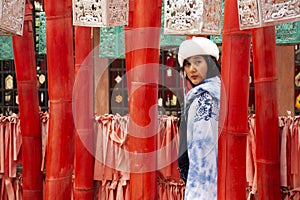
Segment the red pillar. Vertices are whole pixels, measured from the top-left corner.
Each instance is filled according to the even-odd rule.
[[[255,93],[256,115],[256,152],[257,171],[258,193],[258,199],[265,200],[281,200],[280,185],[280,150],[279,145],[280,137],[278,127],[277,78],[276,51],[276,40],[275,27],[273,26],[254,29],[253,32],[253,47],[254,75]]]
[[[158,83],[159,46],[161,19],[161,1],[138,0],[140,1],[134,1],[134,9],[132,21],[133,23],[132,29],[126,30],[126,63],[131,65],[126,66],[129,88],[129,115],[130,119],[129,126],[129,133],[130,135],[128,140],[129,150],[131,152],[130,159],[130,199],[157,199],[156,154],[157,136],[156,138],[157,117],[158,113],[157,110],[158,88],[158,84],[150,84],[150,82]],[[146,154],[152,152],[151,156]]]
[[[71,199],[73,185],[72,184],[72,178],[74,166],[75,137],[74,130],[74,125],[72,111],[72,95],[74,80],[74,60],[73,37],[72,12],[72,0],[63,0],[59,1],[53,0],[47,0],[45,3],[45,9],[47,24],[46,34],[47,42],[47,53],[48,75],[48,80],[49,86],[48,90],[50,102],[49,129],[48,136],[48,146],[46,158],[46,174],[45,199]]]
[[[237,200],[246,199],[246,140],[248,132],[248,107],[249,85],[250,48],[251,36],[248,31],[240,31],[239,26],[237,5],[237,1],[233,0],[226,0],[225,5],[222,48],[222,70],[221,74],[222,78],[221,106],[219,126],[219,130],[221,133],[219,141],[218,158],[218,200]]]
[[[25,19],[23,32],[23,36],[14,36],[13,39],[14,57],[18,90],[19,108],[19,112],[21,124],[22,140],[22,158],[23,172],[22,170],[23,178],[23,200],[29,199],[35,200],[42,199],[43,196],[41,164],[41,137],[40,126],[39,107],[37,83],[36,72],[36,65],[34,43],[32,25],[32,4],[27,0],[26,6]]]
[[[131,70],[133,68],[131,63],[132,61],[132,56],[133,52],[131,47],[134,40],[133,36],[132,38],[133,26],[133,16],[135,7],[134,6],[134,0],[129,0],[129,8],[128,21],[128,25],[124,27],[125,45],[125,54],[126,60],[125,58],[126,66],[126,70],[127,72]],[[130,73],[126,73],[127,81],[127,86],[128,94],[131,94],[131,89],[130,91],[131,83],[131,77]]]
[[[93,62],[91,53],[93,49],[92,40],[92,27],[83,27],[77,26],[75,29],[75,64],[76,76],[74,90],[74,99],[75,103],[74,118],[76,131],[75,152],[75,172],[74,199],[94,199],[94,183],[93,178],[94,170],[94,158],[91,152],[93,149],[93,114],[92,91],[93,78],[92,69],[92,64]]]

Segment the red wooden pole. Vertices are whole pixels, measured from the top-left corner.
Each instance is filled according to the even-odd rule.
[[[223,83],[221,94],[221,106],[219,126],[221,133],[219,141],[218,158],[218,200],[237,200],[246,199],[246,139],[248,132],[248,110],[250,55],[250,48],[251,36],[248,31],[240,31],[239,28],[238,18],[237,1],[233,0],[226,0],[225,5],[222,48],[222,70],[221,74]]]
[[[125,58],[126,66],[126,71],[128,72],[133,68],[132,63],[132,57],[131,57],[133,53],[132,48],[132,46],[134,39],[132,36],[133,28],[133,21],[134,5],[134,0],[129,0],[129,8],[128,21],[128,25],[124,27],[125,45],[125,54],[126,60]],[[127,86],[128,94],[131,94],[131,88],[130,90],[131,84],[131,77],[130,73],[128,73],[126,74],[127,80]]]
[[[280,150],[279,145],[280,137],[278,127],[278,117],[277,76],[276,53],[276,37],[274,25],[269,27],[259,28],[253,30],[253,47],[254,75],[255,93],[256,115],[256,152],[257,171],[258,193],[258,199],[265,200],[281,200],[280,185]]]
[[[74,118],[76,131],[75,160],[75,176],[74,199],[94,199],[94,183],[93,178],[94,170],[94,158],[90,151],[93,150],[93,112],[92,93],[92,85],[93,81],[92,70],[92,65],[93,61],[91,55],[93,43],[92,38],[92,28],[88,27],[80,27],[78,25],[75,29],[75,63],[76,77],[74,89],[74,97],[75,103]]]
[[[126,38],[132,38],[126,41],[126,58],[131,59],[126,61],[126,64],[130,63],[130,66],[126,66],[127,74],[129,74],[130,80],[128,80],[130,90],[129,93],[129,115],[130,119],[129,126],[129,139],[128,141],[130,154],[130,199],[157,199],[156,154],[157,136],[156,138],[157,117],[158,113],[157,111],[158,87],[157,83],[158,81],[159,47],[161,19],[161,1],[156,1],[141,0],[139,1],[134,1],[133,24],[133,29],[125,31],[131,31],[131,35],[126,33]]]
[[[73,185],[72,184],[72,178],[74,166],[75,137],[74,130],[74,125],[72,111],[72,95],[74,80],[74,60],[73,37],[72,12],[72,0],[63,0],[59,1],[53,0],[47,0],[45,3],[45,10],[47,22],[46,36],[47,40],[47,50],[48,78],[49,86],[48,90],[50,102],[49,124],[48,141],[48,146],[46,158],[46,174],[45,199],[71,199]]]
[[[22,141],[22,158],[23,172],[22,170],[23,178],[23,199],[37,200],[42,199],[43,195],[42,173],[40,169],[41,167],[41,135],[40,126],[39,107],[36,72],[36,65],[34,45],[32,25],[32,5],[28,0],[26,4],[24,27],[23,32],[23,36],[14,36],[13,39],[14,57],[18,89],[19,111],[21,123]]]

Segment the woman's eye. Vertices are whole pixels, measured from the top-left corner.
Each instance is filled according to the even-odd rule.
[[[190,67],[191,65],[192,64],[188,62],[186,63],[185,63],[184,67]]]

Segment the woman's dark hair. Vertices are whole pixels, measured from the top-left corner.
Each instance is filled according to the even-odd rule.
[[[206,79],[211,78],[215,76],[219,76],[220,74],[221,68],[220,70],[220,65],[216,59],[215,57],[207,55],[205,55],[203,56],[206,61],[208,68],[207,75]]]

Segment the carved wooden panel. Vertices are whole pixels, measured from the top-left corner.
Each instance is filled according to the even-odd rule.
[[[300,0],[238,0],[238,9],[240,24],[240,29],[246,29],[278,24],[296,21],[300,21]]]
[[[0,0],[0,35],[22,35],[23,33],[24,14],[25,10],[25,0]]]
[[[127,25],[128,21],[128,16],[129,4],[128,0],[73,0],[73,24],[79,26],[101,27],[105,27],[118,26]]]
[[[216,35],[220,34],[220,26],[222,6],[222,0],[164,0],[165,11],[164,12],[164,30],[165,34],[175,34],[184,35],[188,34],[197,35]]]

